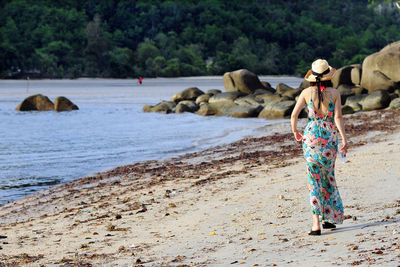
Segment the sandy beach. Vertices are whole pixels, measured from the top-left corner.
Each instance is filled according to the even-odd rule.
[[[337,160],[336,167],[336,178],[345,208],[346,221],[335,230],[324,230],[321,236],[307,236],[312,224],[308,197],[305,162],[302,156],[301,144],[295,142],[288,123],[269,126],[274,134],[266,137],[244,139],[234,143],[162,161],[148,161],[120,167],[91,177],[81,178],[0,207],[0,265],[9,266],[233,266],[304,266],[369,265],[396,266],[400,265],[400,130],[400,110],[388,111],[364,112],[345,116],[345,124],[350,143],[348,158],[345,164]],[[305,127],[306,119],[300,119],[299,128]]]

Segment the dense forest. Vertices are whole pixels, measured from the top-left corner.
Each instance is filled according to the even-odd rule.
[[[281,1],[245,1],[189,0],[185,1],[77,0],[8,0],[0,3],[0,78],[32,76],[58,78],[93,77],[135,77],[139,76],[153,77],[160,76],[164,77],[210,75],[219,75],[235,69],[246,68],[257,74],[275,74],[303,75],[315,58],[325,58],[335,67],[361,62],[368,55],[395,41],[400,40],[400,11],[392,2],[354,0],[350,1],[319,0]]]

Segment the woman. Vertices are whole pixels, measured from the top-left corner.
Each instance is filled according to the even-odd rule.
[[[311,210],[313,215],[313,225],[309,235],[321,235],[320,218],[324,229],[329,229],[336,228],[336,224],[342,223],[343,219],[343,207],[339,192],[336,185],[334,170],[336,157],[338,148],[338,131],[341,137],[342,145],[339,150],[343,153],[347,153],[347,145],[341,108],[341,100],[339,91],[333,88],[331,80],[336,70],[330,66],[326,60],[318,59],[312,63],[312,69],[306,74],[305,79],[310,82],[310,87],[303,90],[298,99],[291,116],[291,127],[296,140],[302,142],[303,153],[306,160],[309,192],[311,206]],[[297,123],[299,114],[305,105],[308,112],[308,122],[302,135],[297,129]]]

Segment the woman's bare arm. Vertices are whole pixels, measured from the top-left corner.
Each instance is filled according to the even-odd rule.
[[[304,107],[306,103],[304,95],[305,90],[303,90],[299,97],[295,106],[292,112],[291,117],[291,126],[293,134],[294,134],[297,141],[301,141],[302,140],[302,136],[300,132],[297,131],[297,125],[298,117],[301,111]]]
[[[347,139],[346,139],[344,123],[342,113],[341,97],[339,92],[337,90],[337,96],[335,102],[335,115],[334,119],[338,130],[341,137],[342,142],[342,146],[339,150],[343,152],[347,153]]]

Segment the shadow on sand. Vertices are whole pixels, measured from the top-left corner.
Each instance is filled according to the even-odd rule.
[[[349,226],[341,227],[331,230],[332,231],[322,233],[322,235],[328,235],[337,233],[342,232],[350,231],[354,230],[367,228],[369,227],[373,227],[391,224],[398,223],[400,222],[400,219],[393,219],[391,220],[387,220],[374,222],[370,223],[360,224]]]

